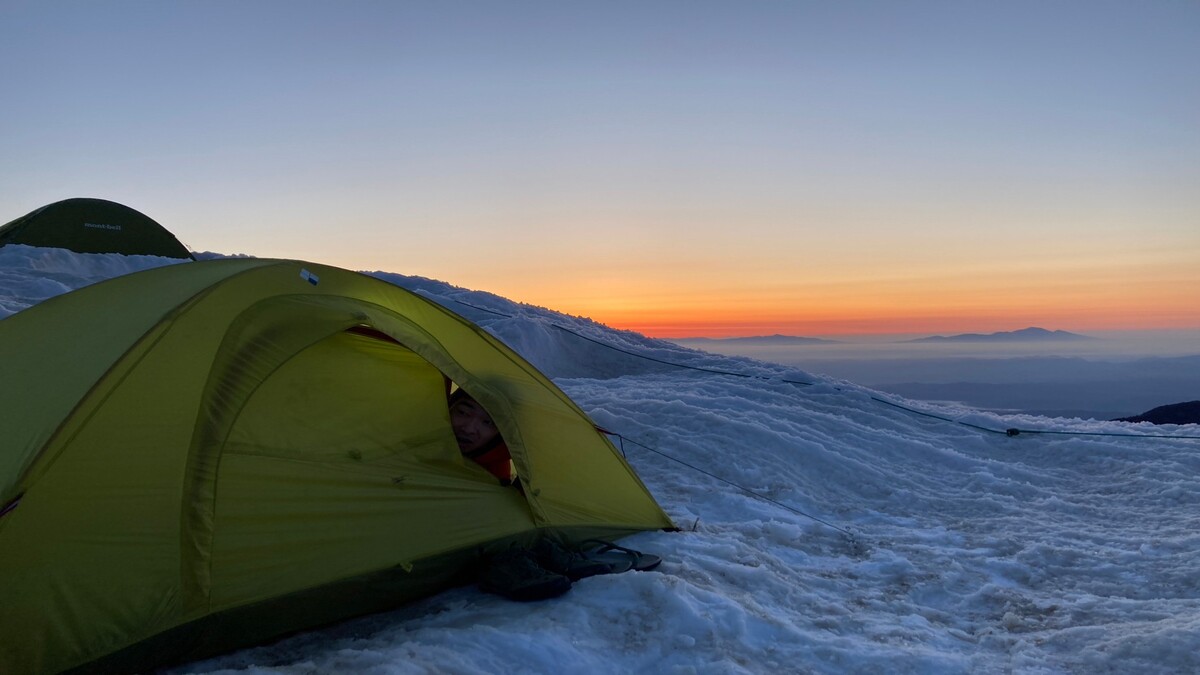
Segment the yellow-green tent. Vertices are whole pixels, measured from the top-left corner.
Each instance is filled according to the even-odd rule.
[[[170,660],[195,658],[356,614],[379,610],[459,581],[484,550],[550,532],[568,540],[671,527],[670,521],[617,451],[563,392],[505,345],[458,315],[392,284],[344,270],[294,261],[228,259],[166,267],[121,277],[55,298],[0,321],[0,351],[4,375],[0,399],[0,673],[50,673],[75,668],[130,671]],[[488,472],[460,456],[449,426],[445,394],[446,377],[465,388],[492,413],[509,447],[525,491],[502,486]]]

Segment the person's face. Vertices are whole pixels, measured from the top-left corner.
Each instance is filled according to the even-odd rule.
[[[461,452],[466,453],[482,448],[498,435],[499,431],[490,416],[479,403],[469,398],[462,398],[455,402],[450,409],[450,416],[453,432]]]

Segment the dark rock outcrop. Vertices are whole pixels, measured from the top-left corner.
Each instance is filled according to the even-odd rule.
[[[1113,421],[1136,422],[1149,422],[1155,424],[1200,424],[1200,400],[1160,406],[1139,415],[1118,419]]]

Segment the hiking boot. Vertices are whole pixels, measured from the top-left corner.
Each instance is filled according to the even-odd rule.
[[[481,576],[479,584],[482,590],[516,601],[535,601],[559,596],[567,592],[571,586],[571,580],[565,576],[542,568],[533,552],[522,548],[512,548],[507,551],[494,555],[488,562]]]
[[[573,581],[596,575],[614,572],[613,565],[606,561],[597,561],[589,560],[576,552],[566,549],[550,539],[544,538],[538,541],[533,550],[539,564],[544,568],[552,572],[565,576]]]

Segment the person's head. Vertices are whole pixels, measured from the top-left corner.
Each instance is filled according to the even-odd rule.
[[[499,430],[486,410],[474,399],[460,389],[452,398],[449,407],[451,426],[460,450],[466,456],[493,446],[499,437]]]

